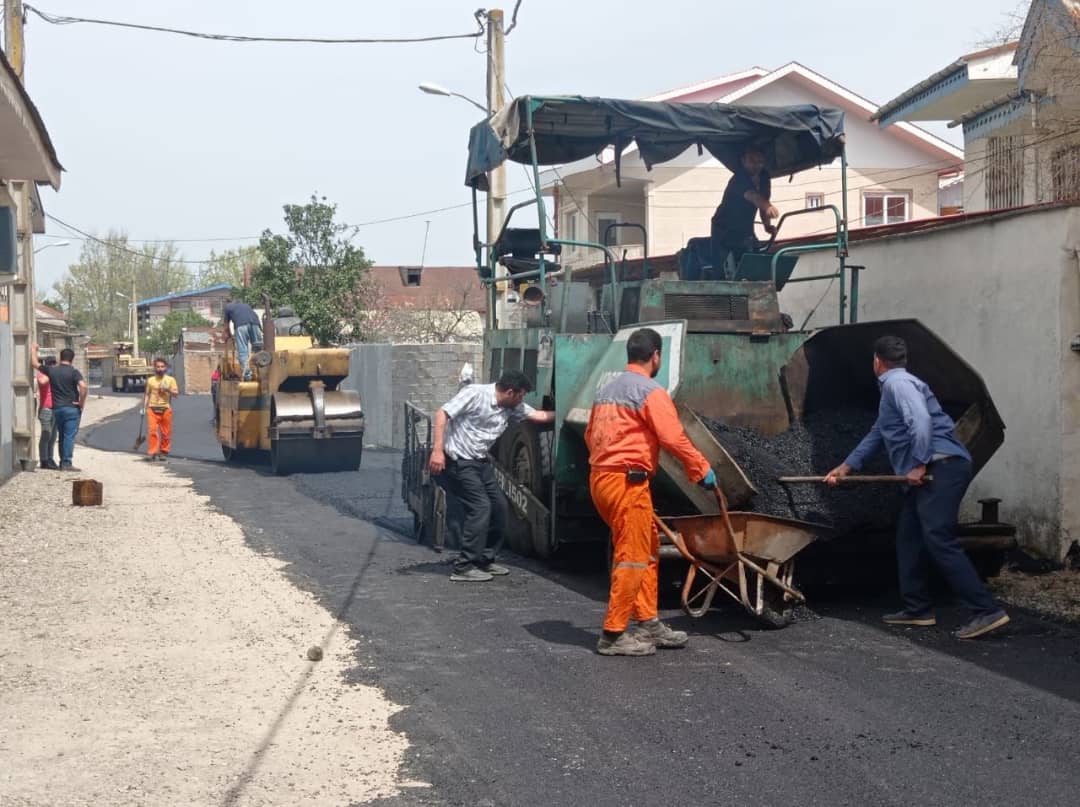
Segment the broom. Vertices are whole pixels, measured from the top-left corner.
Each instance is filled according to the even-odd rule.
[[[144,427],[146,422],[145,407],[144,410],[140,417],[140,421],[139,432],[133,446],[133,450],[139,450],[142,444],[146,443],[146,437],[144,433]]]

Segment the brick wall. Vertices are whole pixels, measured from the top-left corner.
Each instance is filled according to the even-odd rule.
[[[474,379],[483,382],[482,363],[482,345],[459,343],[452,344],[394,345],[392,359],[393,434],[395,447],[402,447],[404,438],[404,402],[409,401],[431,413],[455,395],[459,388],[459,376],[464,362],[470,362],[474,368]]]
[[[465,362],[471,362],[475,368],[474,378],[482,382],[482,347],[478,344],[455,343],[451,344],[366,344],[354,348],[350,360],[350,375],[342,387],[360,392],[366,420],[365,442],[373,445],[402,447],[404,442],[404,402],[409,401],[432,413],[458,391],[460,370]]]
[[[210,394],[210,377],[219,360],[219,354],[215,352],[208,352],[182,351],[172,358],[172,366],[173,374],[177,381],[181,394]]]

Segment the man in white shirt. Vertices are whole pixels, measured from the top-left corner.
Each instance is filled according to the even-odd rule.
[[[532,382],[520,371],[511,370],[503,373],[498,382],[484,385],[470,384],[462,389],[436,413],[429,470],[443,488],[460,502],[462,508],[449,508],[453,511],[463,511],[460,530],[452,529],[461,533],[461,554],[455,561],[451,580],[458,582],[483,582],[509,573],[509,569],[493,562],[502,543],[507,523],[506,499],[498,486],[488,454],[491,447],[511,422],[527,421],[545,424],[554,422],[554,412],[536,410],[524,403],[524,397],[532,388]]]

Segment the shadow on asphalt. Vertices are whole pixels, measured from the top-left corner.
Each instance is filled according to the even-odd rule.
[[[576,647],[581,647],[591,650],[595,649],[597,640],[597,632],[583,629],[565,620],[544,620],[521,625],[529,634],[547,643]]]

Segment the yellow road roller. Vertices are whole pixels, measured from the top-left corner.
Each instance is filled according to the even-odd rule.
[[[350,349],[316,347],[309,335],[293,335],[300,329],[294,326],[286,333],[276,333],[267,303],[263,319],[264,345],[249,358],[250,380],[244,380],[233,341],[229,340],[219,366],[221,375],[217,398],[217,434],[226,462],[253,460],[268,455],[274,472],[283,475],[291,473],[358,470],[363,450],[364,419],[359,393],[339,388],[349,372]]]

